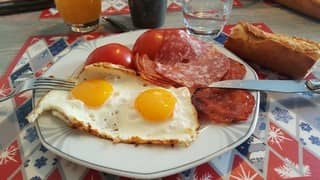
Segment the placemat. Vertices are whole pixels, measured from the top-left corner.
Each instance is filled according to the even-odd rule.
[[[115,15],[122,14],[129,14],[130,12],[128,5],[128,1],[126,0],[102,0],[102,3],[101,16]],[[40,15],[40,19],[56,18],[60,17],[59,13],[56,8],[50,8],[42,11]],[[181,9],[181,0],[168,0],[167,7],[169,12],[174,11],[180,11]],[[234,7],[241,7],[242,3],[238,0],[234,0],[233,3]]]
[[[305,179],[316,179],[320,177],[320,116],[319,111],[320,95],[308,93],[290,94],[261,93],[260,111],[257,126],[252,136],[240,146],[221,155],[208,162],[196,167],[174,175],[160,178],[164,180],[183,179],[284,179],[288,178]],[[78,165],[61,158],[47,150],[40,142],[34,125],[28,123],[25,117],[32,109],[31,93],[29,92],[16,97],[11,101],[5,101],[0,104],[0,179],[30,179],[34,180],[47,179],[51,180],[66,179],[100,180],[105,179],[130,179],[101,172]],[[83,35],[32,36],[24,44],[0,80],[0,95],[6,94],[11,86],[13,81],[19,78],[27,76],[39,76],[79,43],[110,35],[106,33],[91,33]],[[272,79],[283,78],[264,69],[256,67],[261,79]],[[221,43],[225,41],[230,30],[233,25],[227,25],[223,33],[216,40]],[[255,23],[256,26],[271,33],[271,28],[262,23]],[[303,107],[296,106],[303,103]]]

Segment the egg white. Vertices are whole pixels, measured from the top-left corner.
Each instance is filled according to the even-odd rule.
[[[132,71],[124,69],[103,63],[100,63],[87,66],[77,77],[78,81],[93,79],[104,79],[111,83],[113,88],[113,93],[102,106],[95,108],[86,106],[83,102],[72,97],[69,91],[58,91],[54,90],[45,95],[38,103],[34,109],[26,118],[31,122],[35,121],[44,111],[51,111],[55,115],[69,124],[74,127],[100,137],[113,140],[115,142],[135,143],[170,144],[190,144],[196,138],[199,125],[195,108],[191,102],[191,96],[187,88],[171,88],[165,89],[172,93],[177,100],[172,118],[163,122],[147,122],[134,107],[135,98],[142,92],[151,88],[162,88],[143,80]]]

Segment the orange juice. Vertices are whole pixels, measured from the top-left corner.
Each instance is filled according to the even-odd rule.
[[[93,22],[98,20],[101,12],[101,0],[55,0],[55,3],[58,10],[64,20],[67,24],[84,24]]]

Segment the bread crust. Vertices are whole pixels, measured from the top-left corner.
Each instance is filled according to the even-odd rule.
[[[293,9],[297,11],[312,17],[320,19],[320,0],[273,0],[276,2]]]
[[[305,40],[305,39],[278,34],[267,33],[248,23],[242,22],[236,25],[224,45],[225,47],[239,56],[244,60],[257,64],[279,73],[296,79],[300,79],[306,76],[309,70],[320,57],[320,44],[309,40]]]

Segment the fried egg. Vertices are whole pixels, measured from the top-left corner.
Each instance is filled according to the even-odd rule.
[[[186,87],[178,88],[163,88],[143,80],[132,71],[108,64],[104,63],[97,63],[85,67],[77,78],[77,86],[70,91],[63,91],[53,90],[40,99],[33,111],[26,118],[31,122],[35,121],[42,113],[48,111],[71,126],[97,136],[118,142],[142,144],[148,143],[155,144],[183,144],[188,145],[196,138],[199,125],[196,111],[191,102],[191,96],[189,91]]]

